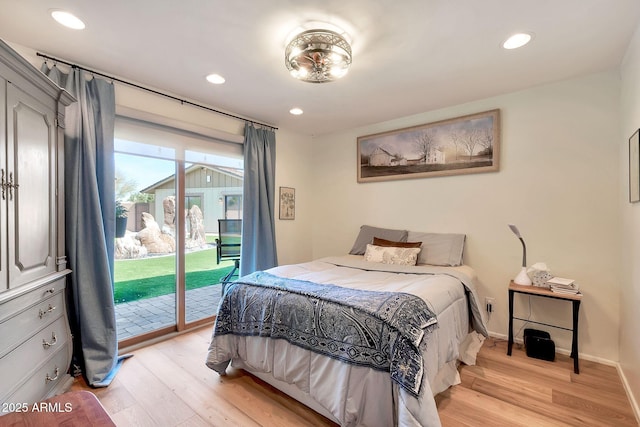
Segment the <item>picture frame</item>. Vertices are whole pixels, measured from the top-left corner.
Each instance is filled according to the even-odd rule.
[[[500,125],[500,109],[487,111],[396,130],[358,137],[357,142],[357,181],[361,183],[382,181],[489,172],[499,171]]]
[[[295,220],[295,189],[288,187],[279,187],[279,220]]]
[[[629,203],[635,203],[640,201],[640,128],[629,138]]]

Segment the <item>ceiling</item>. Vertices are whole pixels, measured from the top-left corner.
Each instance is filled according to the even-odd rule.
[[[297,0],[119,0],[97,1],[57,0],[0,0],[0,39],[183,98],[247,118],[306,135],[320,135],[472,101],[576,76],[617,68],[621,61],[640,17],[640,0],[325,0],[320,2]],[[347,76],[337,82],[314,84],[294,80],[284,65],[284,42],[294,29],[313,21],[330,23],[345,29],[352,40],[353,63]],[[63,28],[49,17],[51,8],[70,10],[84,21],[87,29],[79,31]],[[499,46],[510,34],[522,31],[534,32],[534,40],[524,48],[507,52]],[[215,72],[227,78],[224,85],[211,85],[204,76]],[[295,117],[288,112],[293,107],[303,108],[305,114]]]

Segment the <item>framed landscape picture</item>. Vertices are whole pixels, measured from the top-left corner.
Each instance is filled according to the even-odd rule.
[[[357,179],[359,183],[391,180],[499,171],[500,119],[500,109],[478,113],[431,123],[357,138]]]

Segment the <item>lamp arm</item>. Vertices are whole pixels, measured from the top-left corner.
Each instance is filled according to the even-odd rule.
[[[523,238],[519,238],[520,242],[521,241],[523,248],[523,252],[522,267],[526,267],[526,246],[524,241]]]

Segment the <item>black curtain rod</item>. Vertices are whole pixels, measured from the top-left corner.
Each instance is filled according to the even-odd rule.
[[[218,110],[199,104],[186,100],[149,88],[105,74],[53,57],[37,52],[36,55],[38,56],[54,62],[64,64],[68,66],[86,71],[90,73],[140,89],[180,102],[181,104],[185,104],[197,107],[206,110],[242,121],[266,127],[275,130],[279,129],[271,125],[251,120]]]

